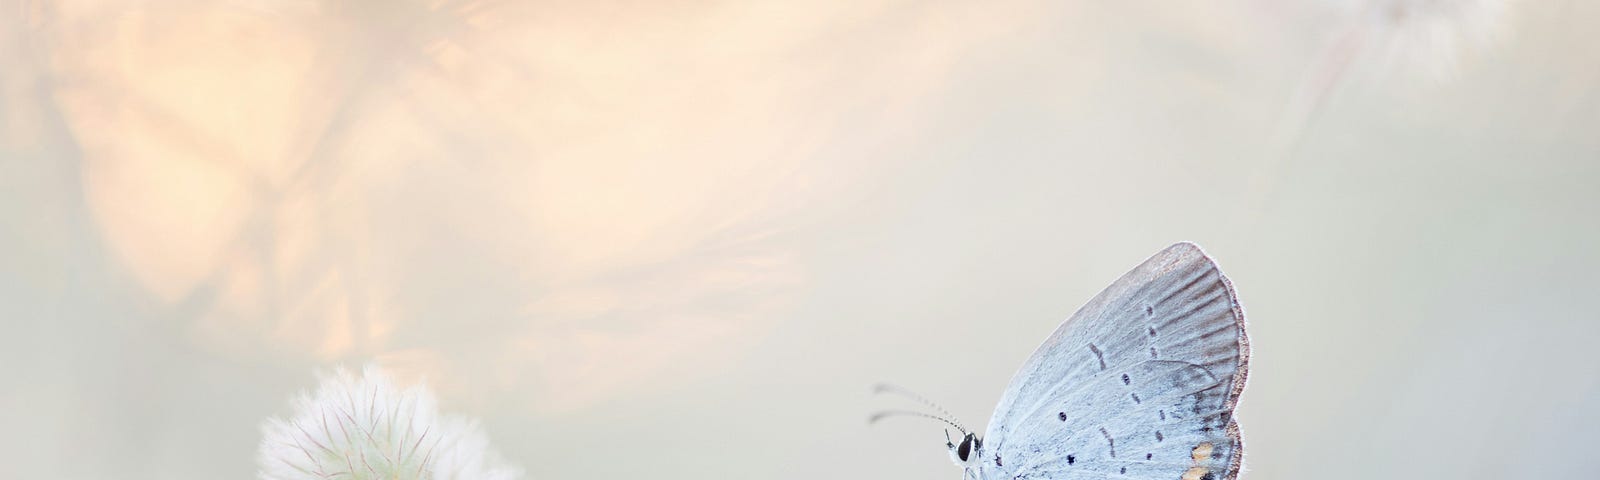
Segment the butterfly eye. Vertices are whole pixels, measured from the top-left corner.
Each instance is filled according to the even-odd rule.
[[[968,459],[972,449],[973,437],[969,434],[960,445],[957,453],[959,457],[963,462],[968,461]]]

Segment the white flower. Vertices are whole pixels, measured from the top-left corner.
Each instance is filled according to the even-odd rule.
[[[1272,142],[1279,151],[1293,150],[1310,121],[1336,91],[1348,83],[1391,89],[1429,88],[1458,75],[1463,58],[1477,49],[1492,44],[1505,28],[1516,0],[1324,0],[1337,4],[1342,14],[1320,20],[1338,27],[1324,51],[1307,70],[1295,92],[1288,101]],[[1270,162],[1256,177],[1269,178],[1275,168]]]
[[[1462,57],[1476,47],[1487,45],[1497,36],[1509,6],[1509,0],[1368,0],[1360,3],[1363,33],[1367,38],[1366,55],[1382,69],[1391,72],[1422,73],[1425,77],[1438,78],[1453,75],[1459,67]]]
[[[293,413],[288,419],[270,418],[262,425],[263,435],[258,454],[260,480],[294,480],[323,479],[358,480],[374,479],[397,480],[509,480],[519,478],[521,472],[506,465],[490,448],[486,436],[472,420],[439,414],[433,395],[421,384],[398,391],[390,379],[374,366],[367,366],[359,379],[342,369],[324,378],[315,393],[303,393],[293,400]]]

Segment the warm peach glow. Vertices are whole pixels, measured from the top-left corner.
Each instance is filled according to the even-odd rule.
[[[914,98],[941,87],[943,69],[982,39],[1012,25],[982,21],[956,9],[920,10],[912,3],[890,1],[807,6],[705,5],[626,20],[581,4],[555,15],[485,5],[353,4],[342,6],[299,4],[144,10],[92,3],[63,3],[82,22],[65,29],[53,60],[66,79],[55,93],[85,158],[84,191],[98,228],[119,261],[166,308],[193,314],[183,328],[196,343],[226,356],[252,357],[281,351],[325,361],[378,357],[399,373],[454,379],[466,365],[492,364],[491,381],[452,385],[458,398],[483,398],[506,389],[528,390],[532,404],[565,409],[621,389],[645,387],[667,367],[679,375],[706,375],[761,339],[803,282],[804,269],[783,244],[782,220],[804,208],[819,208],[854,175],[877,167],[835,164],[816,155],[813,139],[864,114],[902,125],[915,123]],[[850,25],[874,25],[876,35],[896,35],[917,54],[841,60],[813,56],[850,42]],[[885,109],[851,110],[864,95]],[[892,28],[882,30],[885,12],[895,12]]]

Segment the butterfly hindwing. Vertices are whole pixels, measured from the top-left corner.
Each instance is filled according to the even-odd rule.
[[[1112,284],[1061,325],[1028,360],[1011,381],[991,419],[985,439],[986,462],[980,467],[980,478],[1116,478],[1200,480],[1231,480],[1237,476],[1242,449],[1232,412],[1247,373],[1248,345],[1241,312],[1230,284],[1210,259],[1192,244],[1180,243],[1160,252]]]

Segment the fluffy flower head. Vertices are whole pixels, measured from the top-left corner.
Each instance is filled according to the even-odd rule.
[[[520,477],[520,472],[504,465],[490,448],[486,436],[475,423],[458,417],[439,414],[434,396],[421,384],[400,390],[375,366],[367,366],[359,378],[342,369],[323,377],[316,391],[299,395],[293,402],[293,413],[287,418],[270,418],[262,425],[263,438],[258,451],[259,477],[263,480],[296,480],[327,479],[354,480],[512,480]]]

